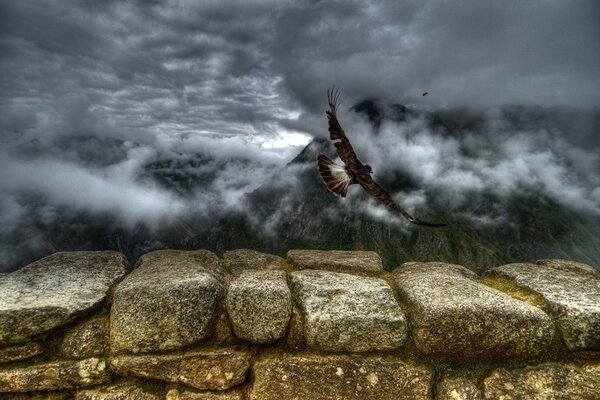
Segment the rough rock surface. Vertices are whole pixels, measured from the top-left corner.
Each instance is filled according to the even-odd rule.
[[[109,251],[91,252],[57,252],[10,274],[0,276],[0,344],[22,342],[34,335],[42,333],[67,323],[103,302],[110,287],[127,273],[128,265],[124,255]]]
[[[471,278],[472,272],[460,266],[434,262],[425,263],[413,262],[404,264],[394,272],[400,296],[405,300],[409,308],[408,312],[412,325],[412,334],[416,347],[425,354],[463,360],[484,358],[489,359],[535,356],[541,354],[552,341],[554,326],[549,316],[539,309],[479,283]]]
[[[73,388],[91,386],[107,383],[110,379],[110,375],[107,370],[105,361],[97,358],[90,358],[85,360],[75,361],[64,361],[50,362],[39,364],[33,366],[6,368],[0,370],[0,392],[24,392],[69,389]]]
[[[200,392],[185,390],[172,389],[167,393],[166,400],[244,400],[242,391],[232,390],[221,392]]]
[[[304,317],[304,333],[309,347],[329,351],[349,351],[360,352],[396,349],[404,344],[407,334],[407,324],[404,314],[395,300],[391,287],[382,279],[353,276],[349,274],[314,270],[305,270],[292,273],[292,285],[295,297]]]
[[[233,332],[226,310],[224,310],[219,316],[216,321],[214,338],[215,342],[221,345],[228,345],[232,344],[237,340]]]
[[[210,350],[192,351],[180,354],[126,356],[119,356],[112,359],[111,368],[118,374],[147,378],[182,384],[203,390],[222,390],[230,388],[244,382],[249,367],[250,353],[246,351],[221,349],[217,350]]]
[[[321,400],[355,399],[366,400],[395,400],[402,399],[411,400],[430,399],[431,395],[432,373],[426,369],[413,366],[399,360],[389,360],[379,357],[363,357],[355,355],[353,356],[290,356],[270,358],[257,361],[253,367],[255,379],[250,398],[254,400],[298,400],[302,399]]]
[[[528,399],[535,400],[567,399],[574,400],[592,400],[600,398],[600,365],[590,365],[576,366],[572,364],[563,364],[548,363],[536,366],[510,370],[502,368],[495,371],[483,381],[484,399],[489,400],[495,399],[512,400]]]
[[[600,350],[600,273],[587,265],[565,260],[540,260],[537,264],[523,263],[503,265],[487,272],[486,277],[501,277],[510,279],[520,286],[539,294],[548,305],[549,311],[558,324],[566,344],[570,350]]]
[[[304,336],[304,327],[302,314],[297,306],[293,306],[286,339],[286,346],[289,351],[296,352],[301,350],[306,347],[306,340]]]
[[[243,271],[250,270],[270,270],[280,268],[285,263],[284,259],[278,256],[247,249],[237,249],[235,250],[226,251],[223,256],[223,267],[228,271],[234,275],[240,275]]]
[[[269,343],[279,339],[284,335],[290,319],[292,303],[291,294],[287,284],[286,273],[282,271],[244,271],[241,276],[230,285],[227,296],[227,308],[232,327],[237,337],[256,343]]]
[[[21,344],[13,345],[9,347],[3,348],[0,349],[0,363],[4,363],[22,360],[30,358],[40,354],[43,352],[43,348],[39,343],[33,342],[29,342]]]
[[[377,253],[372,251],[343,251],[333,250],[329,251],[317,250],[289,250],[287,254],[287,258],[292,261],[295,267],[301,269],[312,269],[342,271],[354,272],[358,271],[369,272],[383,272],[383,265],[381,259]]]
[[[139,260],[139,267],[122,281],[115,291],[111,314],[111,349],[112,353],[127,352],[147,352],[178,348],[201,341],[211,335],[218,315],[218,305],[225,293],[227,279],[216,255],[208,250],[191,251],[161,250],[146,254]]]
[[[435,400],[482,400],[483,398],[481,392],[474,383],[464,378],[457,378],[444,378],[441,382],[437,384]]]
[[[73,394],[69,391],[54,391],[50,392],[39,392],[35,393],[31,392],[25,393],[14,393],[4,394],[0,393],[0,400],[73,400]]]
[[[125,381],[119,383],[90,389],[80,390],[75,393],[75,400],[162,400],[163,397],[145,388],[138,383]]]
[[[109,345],[109,333],[110,329],[109,322],[109,316],[106,314],[100,314],[86,320],[78,324],[67,332],[61,344],[61,351],[64,356],[68,358],[85,358],[103,355],[108,351]]]

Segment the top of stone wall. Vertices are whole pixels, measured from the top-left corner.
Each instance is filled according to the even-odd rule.
[[[161,250],[149,253],[140,258],[137,269],[125,278],[116,288],[111,313],[111,348],[114,353],[125,352],[147,352],[179,348],[204,340],[211,334],[218,312],[218,304],[222,299],[226,291],[228,279],[219,259],[214,253],[206,250],[189,251]]]
[[[421,355],[468,362],[484,359],[520,359],[540,356],[551,349],[554,336],[559,335],[571,351],[600,349],[600,274],[589,266],[562,260],[543,260],[536,264],[511,264],[491,270],[483,280],[463,266],[438,262],[430,263],[413,262],[404,264],[392,273],[385,272],[376,252],[290,250],[288,262],[279,257],[249,250],[227,252],[222,260],[208,250],[187,251],[163,250],[149,253],[140,258],[136,269],[127,275],[128,267],[123,256],[113,252],[86,252],[58,253],[34,263],[19,271],[0,276],[0,344],[23,342],[67,323],[105,302],[110,288],[115,284],[110,311],[110,350],[112,355],[161,352],[214,344],[225,328],[229,330],[230,342],[246,345],[283,342],[287,346],[305,348],[318,352],[404,352],[408,342]],[[538,294],[545,304],[538,307],[496,289],[508,284]]]
[[[129,266],[124,256],[118,252],[104,251],[100,252],[69,252],[57,253],[35,262],[20,270],[0,276],[0,343],[22,342],[33,336],[63,325],[84,314],[100,304],[105,300],[109,288],[127,273]]]
[[[518,263],[499,266],[487,272],[486,277],[507,279],[519,286],[538,294],[544,300],[553,319],[557,322],[567,346],[571,350],[600,350],[600,273],[588,265],[566,260],[540,260],[536,264],[526,263]]]
[[[263,253],[249,249],[237,249],[226,251],[223,256],[223,266],[227,271],[236,276],[248,270],[270,270],[280,268],[285,261],[283,258],[275,255]]]
[[[297,269],[313,269],[328,270],[344,272],[383,272],[383,264],[381,259],[377,253],[372,251],[344,251],[332,250],[328,251],[320,250],[290,250],[287,254],[288,258]]]

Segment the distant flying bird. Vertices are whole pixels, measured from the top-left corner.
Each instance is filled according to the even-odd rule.
[[[424,96],[428,95],[428,92],[425,92],[421,95]]]
[[[375,182],[370,175],[374,172],[369,164],[362,164],[356,155],[349,140],[337,119],[336,112],[339,95],[339,90],[332,89],[327,91],[328,97],[329,109],[326,113],[328,118],[330,138],[333,142],[338,155],[345,165],[338,165],[323,154],[317,154],[317,163],[319,172],[329,191],[341,197],[345,197],[349,186],[358,183],[370,195],[376,198],[390,208],[399,212],[410,222],[414,224],[432,227],[440,227],[445,225],[426,222],[415,218],[394,202],[390,195]]]

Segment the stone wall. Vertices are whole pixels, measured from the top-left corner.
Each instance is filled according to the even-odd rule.
[[[600,273],[588,265],[562,260],[541,260],[534,264],[511,264],[494,268],[481,278],[462,266],[436,262],[404,264],[392,272],[384,271],[378,254],[369,252],[291,250],[286,259],[249,250],[228,251],[221,259],[207,250],[191,251],[163,250],[145,254],[132,269],[121,254],[113,252],[83,252],[57,253],[10,274],[0,275],[0,399],[202,399],[206,400],[367,399],[600,399]]]

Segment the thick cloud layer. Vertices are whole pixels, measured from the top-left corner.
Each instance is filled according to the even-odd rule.
[[[482,2],[473,0],[456,3],[431,1],[349,2],[212,1],[0,2],[0,264],[14,264],[15,242],[27,250],[47,246],[44,227],[61,221],[67,215],[107,216],[129,230],[142,222],[155,228],[189,215],[212,215],[243,209],[244,196],[272,178],[313,137],[323,137],[327,125],[323,116],[325,89],[333,84],[343,87],[343,108],[369,97],[405,104],[414,109],[478,109],[483,121],[479,131],[464,130],[451,136],[421,114],[401,123],[384,123],[376,133],[364,120],[346,113],[348,130],[366,159],[378,165],[378,176],[388,185],[401,176],[416,183],[414,190],[395,194],[409,208],[421,206],[436,195],[456,210],[466,207],[471,192],[492,192],[505,198],[521,190],[538,191],[570,207],[597,214],[599,206],[598,141],[591,133],[598,122],[587,110],[584,118],[576,118],[580,110],[600,107],[600,8],[596,1],[530,1]],[[568,123],[560,123],[560,115],[544,126],[548,114],[525,115],[521,124],[513,125],[499,106],[508,103],[561,109]],[[377,217],[386,213],[370,202],[365,207]]]

